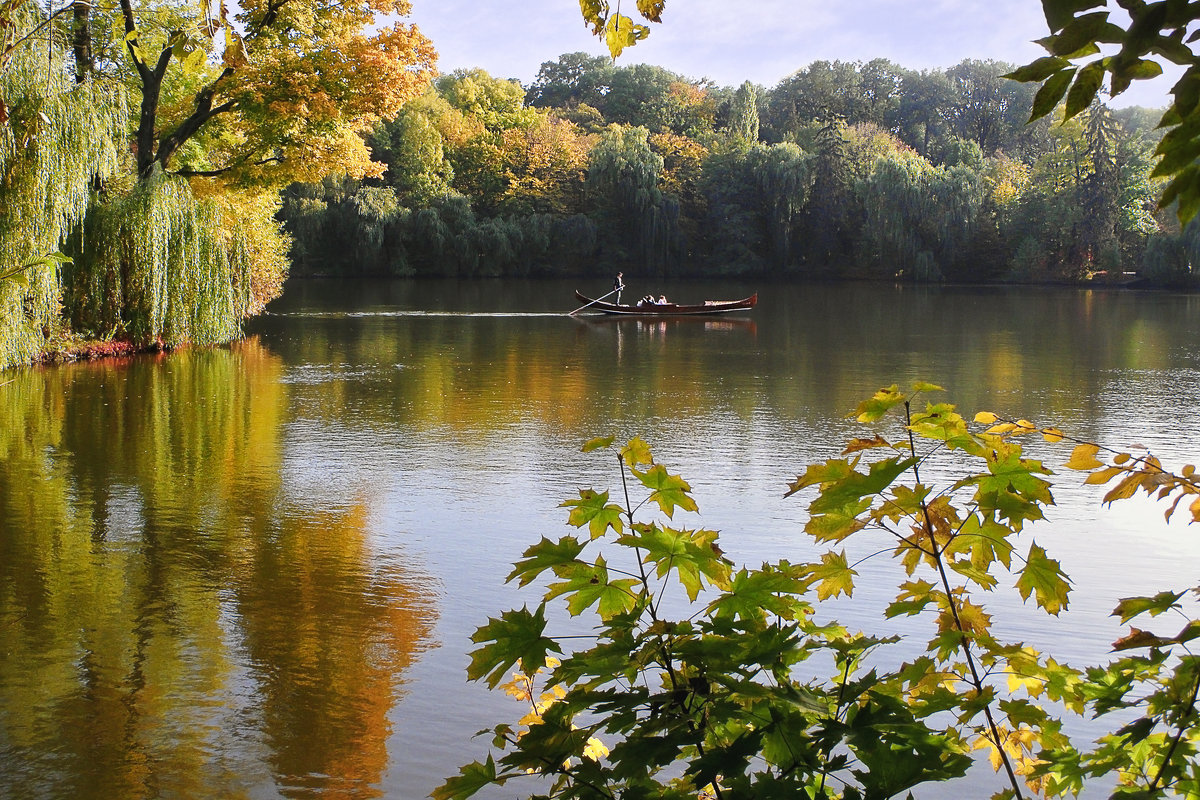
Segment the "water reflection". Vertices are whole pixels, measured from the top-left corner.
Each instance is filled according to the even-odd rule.
[[[580,455],[579,444],[594,435],[641,436],[695,488],[703,526],[722,531],[725,552],[742,563],[812,557],[800,500],[783,500],[786,482],[807,464],[833,456],[859,428],[843,415],[878,385],[922,379],[944,384],[959,406],[1029,417],[1122,447],[1138,441],[1172,464],[1190,461],[1188,432],[1200,429],[1200,298],[1162,294],[899,287],[698,285],[672,294],[743,297],[760,288],[760,304],[747,319],[643,320],[572,318],[573,285],[542,282],[298,283],[238,348],[4,374],[0,381],[0,785],[15,797],[422,797],[475,752],[471,734],[511,715],[509,700],[463,683],[470,633],[492,613],[530,600],[501,581],[531,540],[563,533],[561,501],[585,486],[613,486],[612,461]],[[998,592],[988,611],[1016,623],[1012,638],[1046,642],[1073,659],[1098,660],[1120,632],[1108,615],[1118,597],[1194,581],[1186,572],[1200,548],[1183,530],[1163,531],[1160,512],[1133,505],[1100,515],[1097,494],[1065,480],[1057,486],[1054,527],[1030,531],[1078,582],[1070,613],[1048,623]],[[881,632],[888,576],[881,559],[862,564],[861,594],[852,606],[830,610],[850,625]],[[911,621],[914,642],[928,639],[927,620]]]
[[[388,715],[402,689],[399,679],[427,638],[434,612],[425,578],[392,554],[379,554],[368,536],[371,497],[323,514],[292,503],[282,482],[283,432],[289,403],[280,360],[252,339],[231,350],[180,353],[169,357],[15,372],[0,392],[0,631],[0,783],[11,796],[103,798],[299,796],[316,791],[331,797],[377,797],[385,768]]]

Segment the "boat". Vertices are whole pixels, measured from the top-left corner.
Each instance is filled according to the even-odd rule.
[[[607,314],[637,316],[687,316],[712,315],[740,311],[748,311],[754,308],[757,302],[757,293],[739,300],[707,300],[699,304],[659,303],[640,302],[635,305],[616,304],[590,298],[576,290],[575,294],[578,300],[586,305],[578,310],[590,309]]]

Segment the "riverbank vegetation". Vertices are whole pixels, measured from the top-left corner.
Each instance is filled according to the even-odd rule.
[[[1161,186],[1152,173],[1160,113],[1140,108],[1113,110],[1097,101],[1073,120],[1045,118],[1027,125],[1038,87],[1003,78],[1016,66],[992,61],[966,61],[945,70],[914,71],[880,58],[867,63],[813,62],[769,89],[747,83],[732,89],[643,64],[616,67],[606,58],[571,53],[545,64],[529,88],[475,69],[444,75],[419,99],[376,129],[367,141],[389,170],[381,180],[295,185],[286,192],[282,215],[294,239],[294,268],[298,274],[491,275],[563,275],[615,271],[659,277],[684,275],[1027,282],[1118,280],[1128,271],[1165,286],[1190,281],[1194,231],[1181,231],[1173,211],[1155,208]]]
[[[645,442],[635,438],[617,453],[621,482],[612,492],[587,489],[563,503],[575,533],[531,544],[507,580],[540,587],[541,604],[505,612],[475,631],[469,678],[503,686],[528,712],[517,723],[495,726],[492,755],[470,764],[433,794],[440,800],[463,800],[492,783],[524,797],[818,798],[831,799],[903,797],[920,784],[965,776],[981,750],[999,776],[990,790],[976,773],[966,794],[1002,798],[1075,796],[1102,791],[1121,798],[1191,797],[1200,790],[1196,745],[1200,663],[1188,645],[1200,634],[1189,587],[1166,587],[1155,595],[1121,599],[1113,613],[1131,631],[1114,643],[1110,662],[1082,667],[1003,635],[1013,624],[988,612],[987,599],[1012,591],[1036,614],[1059,615],[1071,600],[1071,581],[1029,529],[1053,503],[1051,470],[1020,443],[1033,437],[1060,448],[1065,468],[1087,474],[1086,484],[1107,485],[1106,505],[1144,493],[1168,504],[1164,512],[1200,520],[1200,491],[1191,465],[1174,474],[1153,456],[1112,451],[1046,426],[980,412],[970,424],[947,403],[913,401],[938,387],[917,383],[910,392],[885,387],[857,408],[858,421],[873,425],[898,412],[900,424],[852,439],[841,455],[810,466],[788,486],[787,494],[810,494],[805,531],[824,552],[809,563],[780,562],[739,568],[722,552],[717,531],[680,527],[675,514],[698,511],[688,483],[656,462]],[[915,618],[927,625],[928,643],[917,657],[901,662],[888,652],[898,635],[848,629],[830,616],[838,596],[853,596],[861,563],[892,554],[898,583],[885,619]],[[596,620],[592,636],[551,634],[564,626],[558,607]],[[610,437],[585,443],[585,453],[612,447]]]

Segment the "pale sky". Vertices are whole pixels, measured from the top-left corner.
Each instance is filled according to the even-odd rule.
[[[1039,0],[690,0],[667,0],[662,24],[652,24],[649,38],[626,50],[617,64],[652,63],[690,78],[709,78],[719,85],[735,87],[746,79],[771,89],[784,78],[815,60],[867,61],[881,56],[909,69],[947,68],[967,58],[1000,60],[1022,65],[1046,53],[1032,41],[1048,34]],[[584,25],[577,0],[414,0],[410,18],[436,44],[441,72],[480,66],[494,76],[532,83],[542,62],[555,61],[562,54],[578,51],[607,56],[607,48]],[[1111,105],[1165,106],[1173,79],[1166,76],[1147,82],[1137,82]]]

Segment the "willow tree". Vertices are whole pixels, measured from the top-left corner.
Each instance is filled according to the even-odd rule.
[[[86,214],[93,180],[110,177],[120,169],[122,145],[127,123],[125,95],[118,87],[106,86],[87,80],[75,84],[44,53],[20,44],[43,38],[49,26],[31,3],[7,6],[0,29],[11,36],[0,64],[0,209],[0,357],[0,368],[36,358],[59,326],[59,271],[64,260],[57,254],[69,233]]]
[[[659,186],[664,159],[652,149],[649,142],[649,131],[641,127],[624,127],[613,125],[589,154],[587,183],[612,226],[610,241],[628,241],[633,246],[618,254],[619,260],[633,255],[646,270],[661,276],[665,273],[666,263],[678,223],[678,199],[664,196]]]

